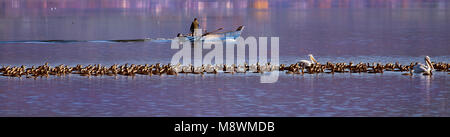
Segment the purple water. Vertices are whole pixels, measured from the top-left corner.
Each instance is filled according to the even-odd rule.
[[[0,41],[37,40],[97,40],[150,38],[155,39],[171,39],[178,33],[187,33],[190,23],[194,17],[198,18],[202,27],[212,31],[221,26],[230,31],[241,25],[247,26],[241,36],[270,37],[280,37],[280,63],[293,63],[301,59],[306,59],[307,54],[314,54],[318,62],[378,62],[385,63],[398,61],[404,65],[414,61],[423,62],[423,57],[428,54],[434,62],[450,62],[450,2],[443,0],[404,0],[400,1],[380,0],[310,0],[288,1],[243,0],[231,1],[188,1],[100,0],[96,1],[80,0],[61,1],[57,0],[0,0]],[[435,72],[432,77],[422,75],[404,76],[399,72],[386,72],[382,74],[319,74],[289,75],[281,73],[278,82],[270,84],[260,83],[260,74],[219,74],[215,75],[141,76],[132,77],[120,76],[84,77],[76,75],[35,79],[0,77],[0,116],[450,116],[449,98],[450,94],[450,85],[447,72]],[[128,43],[98,43],[90,42],[68,43],[0,43],[0,65],[40,65],[48,61],[52,65],[66,64],[71,65],[100,63],[104,65],[131,63],[142,64],[169,63],[176,50],[170,49],[170,43],[157,41]]]

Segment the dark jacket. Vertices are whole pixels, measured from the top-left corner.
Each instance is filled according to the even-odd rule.
[[[194,33],[194,30],[199,28],[199,24],[198,21],[193,21],[190,27],[190,31],[193,33]]]

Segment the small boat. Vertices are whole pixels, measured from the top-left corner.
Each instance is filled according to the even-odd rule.
[[[222,29],[223,28],[221,28],[217,30],[212,32],[208,32],[204,34],[200,37],[193,36],[190,34],[185,35],[179,34],[178,33],[177,37],[182,38],[186,38],[183,40],[188,40],[192,42],[193,42],[198,39],[204,41],[208,39],[209,38],[218,38],[221,40],[231,39],[235,39],[240,36],[244,28],[244,26],[239,26],[235,31],[217,32],[215,31],[218,31]]]

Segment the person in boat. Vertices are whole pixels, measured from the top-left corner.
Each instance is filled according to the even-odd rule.
[[[199,23],[197,19],[198,18],[194,18],[194,20],[191,25],[190,28],[191,34],[193,37],[195,29],[199,29]]]

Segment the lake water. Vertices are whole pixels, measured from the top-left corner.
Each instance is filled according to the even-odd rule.
[[[450,2],[445,0],[300,0],[296,1],[238,0],[197,1],[159,0],[69,0],[65,1],[53,0],[0,0],[0,65],[40,65],[48,61],[52,65],[101,64],[105,65],[130,63],[141,64],[169,63],[176,50],[170,48],[170,42],[154,41],[123,43],[93,42],[53,43],[29,43],[25,42],[7,43],[13,41],[46,40],[105,40],[128,39],[172,39],[179,33],[189,33],[188,29],[193,18],[198,17],[201,27],[211,31],[221,27],[227,30],[233,30],[242,25],[246,26],[242,34],[244,38],[251,36],[258,37],[280,37],[280,63],[290,64],[305,58],[307,54],[313,54],[319,62],[399,62],[406,65],[412,62],[423,62],[423,57],[428,54],[434,62],[450,62]],[[0,116],[450,116],[450,85],[448,72],[435,72],[431,77],[422,75],[404,76],[399,72],[386,72],[382,74],[318,74],[288,75],[281,73],[276,83],[265,84],[260,82],[260,74],[220,74],[214,75],[142,76],[130,77],[122,76],[84,77],[77,75],[33,79],[0,77]]]

